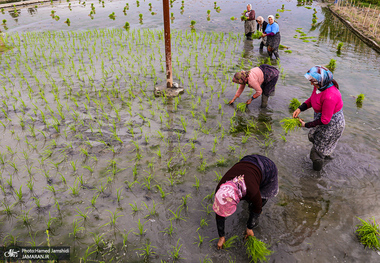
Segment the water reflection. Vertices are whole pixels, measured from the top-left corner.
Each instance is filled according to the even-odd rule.
[[[35,8],[28,8],[27,11],[31,16],[35,16],[33,15],[37,14],[37,9]]]
[[[334,15],[330,11],[328,8],[322,8],[321,11],[325,18],[320,24],[319,29],[320,32],[319,37],[319,41],[322,42],[332,41],[331,44],[336,45],[340,42],[344,42],[346,43],[353,44],[355,51],[361,50],[367,45],[364,43]]]
[[[303,243],[304,240],[318,230],[320,226],[321,220],[329,211],[330,201],[323,198],[324,194],[317,185],[325,183],[317,178],[311,178],[307,176],[300,178],[299,184],[300,184],[299,192],[295,192],[296,197],[292,197],[283,195],[280,205],[284,206],[284,210],[281,217],[283,221],[284,226],[288,231],[280,237],[286,243],[291,246],[297,246]]]

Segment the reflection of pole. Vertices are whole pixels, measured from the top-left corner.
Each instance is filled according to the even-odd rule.
[[[164,25],[165,45],[166,65],[167,88],[172,88],[173,81],[172,74],[171,53],[171,41],[170,26],[169,5],[169,0],[163,0],[163,7]]]

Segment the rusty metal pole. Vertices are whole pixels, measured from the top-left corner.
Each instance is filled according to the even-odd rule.
[[[171,48],[171,42],[170,25],[169,4],[169,0],[163,0],[163,7],[164,27],[165,46],[166,66],[166,67],[167,88],[172,88],[173,80],[172,73],[172,69]]]

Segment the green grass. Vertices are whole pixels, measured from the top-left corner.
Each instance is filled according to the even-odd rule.
[[[262,261],[267,262],[269,258],[269,256],[274,252],[270,250],[269,250],[267,244],[259,240],[255,237],[249,236],[245,244],[246,250],[246,252],[251,260],[250,262],[254,262],[257,263],[258,261]]]
[[[370,220],[366,221],[360,218],[358,218],[361,222],[361,224],[357,225],[357,230],[355,231],[358,236],[360,242],[366,247],[376,250],[380,250],[380,228],[378,224],[376,224],[375,220],[373,217],[373,222],[370,222]]]

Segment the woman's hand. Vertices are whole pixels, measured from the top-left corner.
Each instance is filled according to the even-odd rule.
[[[301,122],[301,127],[305,127],[305,122],[301,119],[298,120]]]
[[[299,108],[297,109],[293,112],[293,118],[297,118],[301,111]]]
[[[224,237],[220,237],[218,242],[217,247],[218,249],[222,249],[225,242],[225,237],[223,236]]]
[[[235,100],[235,98],[234,98],[229,102],[230,106]]]
[[[264,33],[263,33],[261,37],[262,38],[266,37],[268,35]]]
[[[253,238],[254,234],[252,229],[248,229],[247,227],[246,232],[245,239],[246,239],[250,236],[252,236]]]
[[[247,106],[248,105],[252,102],[252,98],[250,98],[250,99],[246,101]]]

